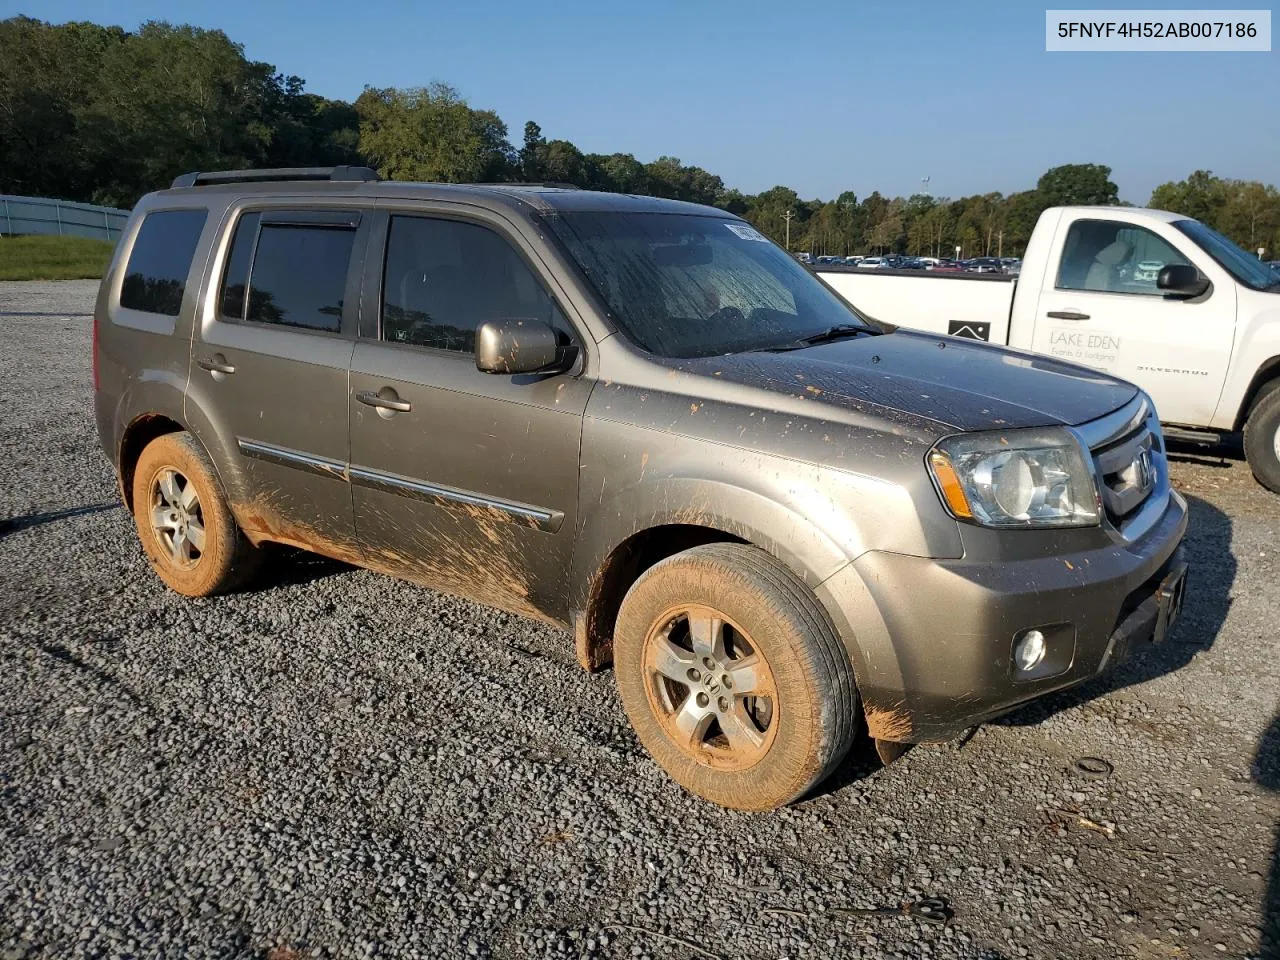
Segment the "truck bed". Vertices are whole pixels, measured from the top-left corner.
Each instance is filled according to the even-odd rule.
[[[1015,278],[1000,274],[976,274],[907,270],[876,270],[824,265],[816,270],[819,277],[859,310],[872,318],[906,327],[1006,344]]]

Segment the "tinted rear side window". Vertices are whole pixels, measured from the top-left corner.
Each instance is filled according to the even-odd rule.
[[[347,227],[263,223],[259,229],[251,266],[249,302],[245,318],[252,322],[271,323],[337,333],[341,328],[343,302],[355,231]],[[233,246],[232,261],[239,253]]]
[[[219,308],[222,316],[231,319],[244,320],[245,291],[247,287],[250,264],[257,235],[260,217],[259,213],[247,213],[240,218],[236,228],[225,270]]]
[[[172,210],[149,213],[144,218],[133,246],[125,272],[120,298],[121,306],[130,309],[171,316],[179,314],[188,276],[201,232],[207,218],[207,210]]]

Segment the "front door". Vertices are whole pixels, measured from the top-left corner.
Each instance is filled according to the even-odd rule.
[[[205,446],[229,451],[236,474],[244,479],[244,492],[232,506],[241,526],[254,538],[261,537],[356,561],[350,486],[346,474],[348,447],[347,394],[348,370],[354,344],[361,262],[353,254],[363,248],[358,210],[289,209],[240,211],[210,316],[206,317],[193,344],[192,385],[206,396],[205,407],[218,422],[212,429],[233,441]]]
[[[1162,422],[1200,426],[1212,421],[1228,366],[1234,337],[1235,295],[1233,284],[1219,283],[1208,295],[1192,300],[1167,299],[1155,284],[1160,269],[1167,264],[1193,264],[1209,277],[1221,272],[1197,261],[1206,259],[1201,250],[1170,227],[1165,234],[1122,221],[1078,219],[1063,228],[1062,251],[1053,288],[1046,285],[1039,298],[1032,350],[1101,369],[1142,386],[1153,398]]]
[[[500,376],[479,372],[474,359],[475,329],[482,321],[524,317],[550,323],[569,337],[578,339],[519,240],[498,223],[394,213],[381,214],[371,239],[360,333],[350,368],[351,474],[357,534],[368,564],[436,588],[531,616],[567,622],[562,600],[575,526],[582,416],[592,383],[578,369],[559,375]]]

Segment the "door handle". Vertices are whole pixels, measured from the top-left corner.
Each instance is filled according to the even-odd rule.
[[[1090,319],[1090,315],[1076,311],[1066,310],[1068,311],[1051,311],[1047,312],[1047,317],[1057,319],[1076,321],[1081,321]]]
[[[198,358],[196,362],[203,369],[215,374],[235,374],[235,366],[227,362],[225,357],[219,353],[212,357]]]
[[[358,391],[355,395],[355,399],[363,404],[378,408],[399,412],[410,412],[412,407],[410,402],[397,399],[384,398],[374,391]]]

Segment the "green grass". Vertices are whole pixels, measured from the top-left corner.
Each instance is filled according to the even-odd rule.
[[[53,280],[91,278],[101,278],[107,267],[114,247],[114,243],[80,237],[62,236],[0,236],[0,280]]]

